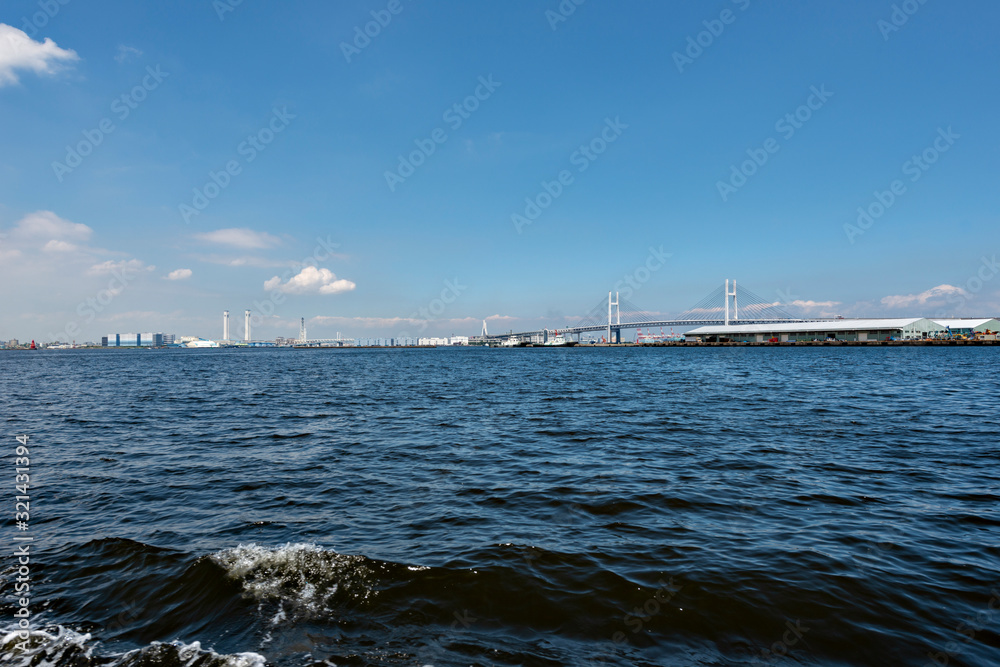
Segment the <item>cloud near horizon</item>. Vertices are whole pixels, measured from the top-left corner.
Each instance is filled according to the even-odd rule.
[[[121,43],[118,47],[118,51],[114,58],[118,63],[123,63],[130,60],[134,57],[140,57],[144,54],[141,50]]]
[[[183,280],[191,277],[193,273],[191,269],[177,269],[171,272],[164,278],[172,281]]]
[[[411,317],[338,316],[329,316],[322,315],[308,318],[306,323],[313,325],[357,326],[363,328],[390,329],[402,326],[418,326],[432,323],[437,326],[452,327],[463,326],[472,327],[471,331],[478,333],[474,326],[482,322],[482,318],[468,317],[443,318],[428,320]],[[510,316],[505,316],[497,314],[484,318],[490,321],[503,321],[520,319]],[[298,327],[298,320],[290,321],[281,323],[288,328]]]
[[[47,241],[58,240],[68,240],[80,242],[89,240],[93,233],[93,229],[83,223],[74,223],[59,217],[53,211],[40,210],[27,215],[17,222],[11,233],[11,237],[28,240],[43,239]]]
[[[805,309],[825,308],[829,308],[842,304],[838,301],[818,301],[797,299],[785,304],[778,303],[773,305],[778,305],[793,306]]]
[[[145,263],[137,259],[115,261],[110,260],[91,266],[87,273],[91,275],[102,275],[123,274],[141,271],[151,271],[155,270],[155,266],[146,265]]]
[[[79,261],[93,261],[97,256],[110,254],[106,251],[86,246],[94,230],[85,224],[75,223],[60,217],[51,211],[40,210],[27,214],[15,223],[13,227],[4,232],[0,232],[0,257],[10,261],[21,259],[34,262],[34,266],[50,266],[64,271],[69,264]]]
[[[903,308],[917,305],[940,304],[950,296],[956,296],[969,297],[967,291],[963,288],[947,284],[941,284],[918,294],[902,295],[892,295],[881,298],[882,305],[889,308]]]
[[[76,51],[61,48],[48,37],[42,42],[36,42],[23,31],[10,25],[0,23],[0,87],[20,83],[16,70],[30,70],[39,75],[54,75],[63,65],[80,60]]]
[[[259,232],[246,228],[227,228],[205,233],[195,234],[195,238],[212,243],[246,249],[267,249],[281,244],[281,239],[265,232]]]
[[[354,290],[356,286],[354,282],[344,279],[338,279],[336,275],[328,269],[307,266],[283,284],[279,276],[275,276],[264,282],[264,288],[269,291],[276,290],[284,293],[291,294],[317,293],[327,295],[331,295]]]

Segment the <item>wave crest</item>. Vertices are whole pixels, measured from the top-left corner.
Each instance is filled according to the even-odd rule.
[[[278,608],[271,621],[275,625],[291,620],[314,619],[332,614],[336,608],[345,604],[362,602],[374,596],[377,576],[373,562],[363,556],[342,554],[308,543],[289,544],[275,547],[245,544],[213,554],[210,558],[225,570],[228,576],[240,582],[245,593],[262,603],[277,603]]]
[[[93,655],[98,643],[92,642],[90,633],[82,633],[57,625],[52,632],[45,630],[31,631],[27,640],[22,640],[18,632],[7,632],[0,640],[0,664],[10,667],[243,667],[265,667],[266,659],[260,654],[249,652],[230,654],[220,654],[208,649],[203,649],[198,641],[188,644],[177,641],[170,643],[153,642],[146,646],[123,653],[107,655]]]

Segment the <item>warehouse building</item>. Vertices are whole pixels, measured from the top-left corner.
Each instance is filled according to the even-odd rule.
[[[164,334],[160,333],[127,333],[125,334],[112,334],[102,337],[102,347],[159,347],[164,345]]]
[[[815,322],[789,322],[773,323],[716,325],[699,327],[685,333],[686,341],[700,340],[707,342],[716,342],[724,340],[739,342],[764,342],[774,339],[782,342],[839,340],[844,341],[872,341],[918,339],[932,336],[934,332],[944,330],[942,325],[926,318],[898,318],[894,319],[843,319]]]
[[[1000,331],[1000,320],[993,318],[980,318],[976,319],[966,318],[960,319],[938,319],[932,320],[940,327],[931,335],[947,336],[950,330],[951,335],[964,335],[968,336],[977,333],[995,333]]]

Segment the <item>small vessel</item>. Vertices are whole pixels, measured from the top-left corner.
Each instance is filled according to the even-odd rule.
[[[564,334],[559,334],[558,330],[555,330],[555,335],[544,343],[543,346],[566,347],[574,346],[578,343],[567,338]]]
[[[503,347],[518,347],[523,345],[522,340],[517,336],[511,336],[501,341],[500,346]]]

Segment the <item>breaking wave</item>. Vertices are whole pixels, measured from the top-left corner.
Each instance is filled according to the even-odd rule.
[[[9,667],[236,667],[265,667],[266,661],[263,655],[250,652],[231,654],[220,654],[210,649],[203,649],[198,641],[187,644],[178,641],[169,643],[153,642],[146,646],[121,653],[104,653],[100,642],[94,641],[89,633],[82,633],[60,626],[50,629],[31,631],[26,641],[19,632],[7,632],[0,641],[0,663]]]

